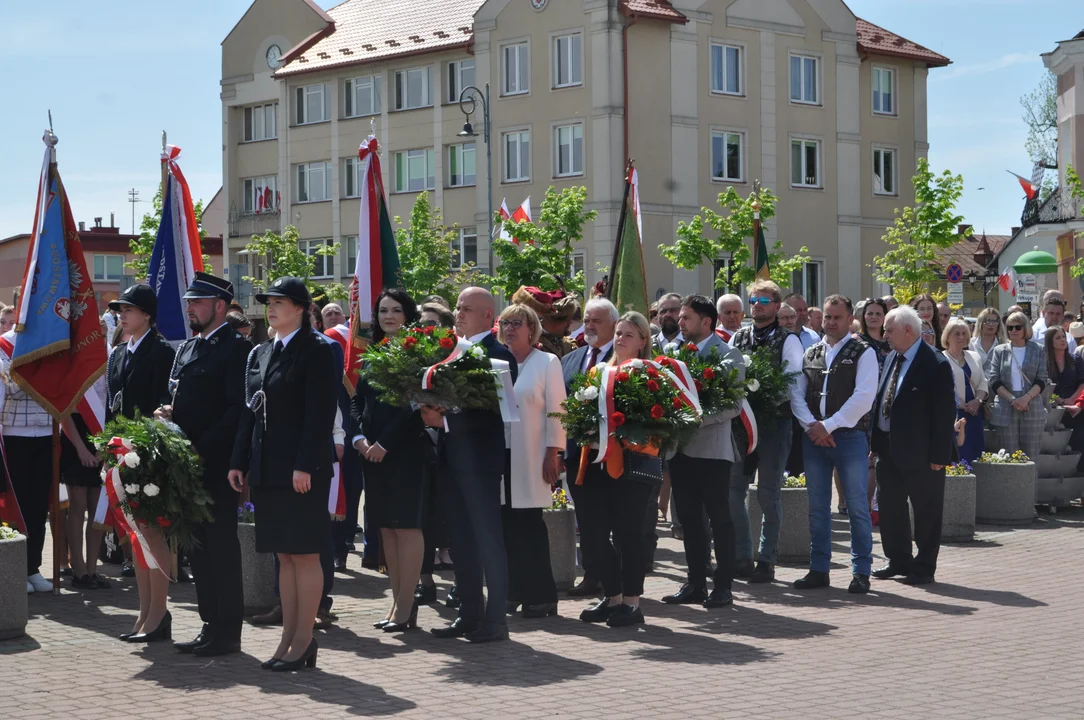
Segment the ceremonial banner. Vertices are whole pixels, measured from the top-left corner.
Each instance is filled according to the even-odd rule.
[[[363,347],[368,341],[369,325],[372,321],[372,306],[384,287],[401,287],[400,268],[396,244],[384,193],[377,140],[373,134],[358,148],[361,167],[359,230],[351,314],[351,326],[355,346]]]
[[[180,153],[180,148],[167,145],[167,152],[162,154],[162,162],[166,164],[166,180],[163,196],[161,220],[148,268],[148,282],[155,290],[158,300],[157,330],[169,341],[187,340],[192,334],[187,322],[186,303],[182,298],[194,277],[195,271],[204,271],[199,231],[191,196],[187,183],[176,161]]]
[[[625,199],[611,266],[611,278],[609,284],[609,298],[622,314],[627,311],[638,311],[646,317],[649,311],[649,306],[642,248],[642,224],[638,191],[638,173],[630,164],[626,180]]]

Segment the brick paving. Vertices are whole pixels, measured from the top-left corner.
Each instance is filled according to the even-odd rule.
[[[1084,510],[1077,508],[1040,518],[1027,530],[982,527],[975,543],[943,547],[936,585],[913,588],[891,581],[874,581],[874,592],[864,598],[845,593],[849,574],[840,564],[829,590],[795,591],[788,584],[805,572],[801,567],[780,567],[777,582],[767,587],[735,583],[736,605],[722,610],[667,606],[658,601],[683,578],[681,545],[664,534],[642,603],[649,623],[634,630],[584,625],[575,618],[586,601],[561,601],[561,617],[534,621],[511,620],[512,641],[488,646],[438,640],[421,631],[390,637],[370,627],[384,613],[385,578],[360,568],[359,556],[349,558],[349,572],[336,577],[337,627],[319,634],[319,670],[284,675],[262,671],[258,664],[276,647],[278,628],[244,627],[244,655],[208,660],[179,655],[167,643],[133,647],[114,638],[129,629],[136,602],[134,580],[117,579],[114,565],[104,569],[115,580],[113,589],[31,596],[28,637],[0,643],[0,717],[19,718],[307,718],[363,716],[457,718],[848,718],[1079,718],[1084,716],[1084,658],[1078,637],[1084,606]],[[175,638],[189,639],[199,628],[191,585],[178,585],[171,596]],[[426,607],[419,618],[426,630],[453,616],[451,611]],[[845,523],[836,520],[836,552],[846,552]]]

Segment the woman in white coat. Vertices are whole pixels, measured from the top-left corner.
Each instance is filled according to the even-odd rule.
[[[566,396],[560,359],[535,347],[542,333],[540,321],[535,311],[524,305],[511,305],[500,314],[498,340],[507,346],[517,361],[518,375],[514,386],[520,421],[511,423],[510,470],[505,474],[502,496],[502,522],[509,569],[508,613],[515,613],[521,605],[523,618],[537,618],[557,614],[557,594],[550,561],[548,535],[542,512],[552,504],[552,487],[558,483],[559,451],[565,449],[566,437],[559,420],[547,415],[559,411]]]

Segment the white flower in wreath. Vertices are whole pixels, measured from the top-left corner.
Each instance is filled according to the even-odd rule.
[[[486,357],[486,351],[482,345],[476,344],[469,351],[470,355],[477,359],[482,359]]]
[[[143,489],[144,494],[149,497],[154,497],[160,494],[160,488],[156,485],[152,483],[148,483]]]
[[[751,356],[747,354],[743,354],[743,359],[744,363],[747,367],[751,365],[752,360]]]
[[[574,396],[579,402],[588,402],[597,399],[598,395],[598,389],[593,386],[588,386],[576,392]]]
[[[676,352],[680,349],[678,343],[674,342],[668,342],[664,347],[664,352],[668,354],[672,352]]]
[[[126,466],[130,468],[136,468],[140,463],[140,458],[136,452],[132,451],[127,453],[123,457],[123,461]]]
[[[760,388],[760,384],[758,379],[754,378],[747,383],[747,387],[750,392],[757,392]]]
[[[641,359],[633,359],[630,363],[631,367],[638,370],[644,368],[644,363]]]
[[[138,494],[140,490],[140,486],[137,484],[125,484],[124,487],[125,493],[129,495],[133,495]]]

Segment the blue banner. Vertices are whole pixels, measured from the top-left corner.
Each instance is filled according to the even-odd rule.
[[[189,337],[185,302],[182,298],[187,289],[184,282],[181,249],[175,236],[174,221],[175,216],[172,199],[175,180],[171,175],[167,175],[166,191],[164,195],[161,220],[148,268],[148,282],[157,295],[158,309],[156,326],[160,334],[169,341],[182,341]]]
[[[69,321],[72,309],[70,300],[71,287],[62,209],[62,198],[55,178],[50,171],[48,181],[48,196],[35,245],[31,250],[36,256],[31,278],[24,278],[23,288],[30,287],[22,301],[26,312],[12,359],[16,365],[63,350],[70,346],[71,332]]]

